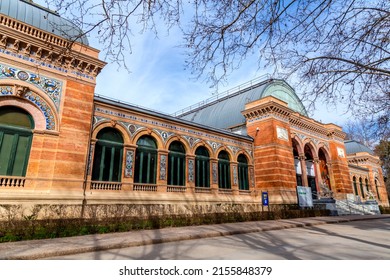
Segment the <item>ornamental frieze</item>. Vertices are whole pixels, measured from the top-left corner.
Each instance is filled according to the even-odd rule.
[[[165,122],[161,122],[142,117],[132,114],[128,114],[112,110],[99,107],[95,107],[95,112],[103,113],[103,114],[115,116],[120,118],[143,123],[152,127],[159,127],[167,129],[174,130],[179,134],[182,135],[184,134],[195,135],[200,138],[209,138],[214,139],[218,141],[230,143],[244,147],[252,148],[251,144],[247,144],[241,141],[234,140],[230,138],[225,137],[221,137],[214,134],[197,131],[193,129],[188,129],[177,124],[170,124]],[[217,143],[212,141],[208,143]]]
[[[38,74],[23,70],[13,67],[7,66],[3,64],[0,64],[0,79],[10,79],[22,81],[26,82],[37,87],[43,91],[53,102],[58,112],[60,106],[62,93],[62,82],[58,80],[52,78],[48,78],[42,75],[38,75]]]

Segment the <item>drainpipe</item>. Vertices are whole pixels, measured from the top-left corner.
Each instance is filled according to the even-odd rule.
[[[85,207],[87,203],[86,196],[87,179],[88,175],[88,170],[92,162],[90,162],[91,144],[92,135],[93,129],[94,115],[95,109],[95,105],[94,96],[93,98],[91,120],[90,125],[89,136],[88,140],[86,158],[85,163],[86,163],[84,172],[83,191],[83,196],[81,214],[81,218],[83,218],[84,217]]]

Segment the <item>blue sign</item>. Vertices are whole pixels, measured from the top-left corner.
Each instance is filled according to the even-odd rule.
[[[268,192],[262,192],[262,204],[263,206],[267,206],[269,205]]]

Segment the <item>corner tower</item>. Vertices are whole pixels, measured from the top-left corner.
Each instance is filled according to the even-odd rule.
[[[1,0],[0,5],[0,142],[2,147],[0,151],[1,165],[0,171],[2,200],[14,200],[21,197],[28,201],[44,200],[51,201],[82,199],[93,109],[94,90],[97,76],[105,64],[98,57],[99,51],[89,46],[86,37],[79,28],[56,13],[30,1],[16,0]],[[31,120],[27,126],[13,121],[14,118],[24,118]]]

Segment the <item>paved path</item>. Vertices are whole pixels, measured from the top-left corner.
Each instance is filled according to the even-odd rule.
[[[277,220],[223,224],[185,227],[179,228],[169,228],[154,230],[147,230],[118,233],[91,235],[63,238],[39,240],[2,243],[0,245],[0,259],[38,259],[103,250],[114,249],[153,244],[186,240],[251,233],[274,230],[313,226],[334,223],[339,223],[355,221],[362,221],[376,219],[390,219],[390,215],[372,215],[366,216],[355,215],[351,216],[302,218],[286,220]]]

